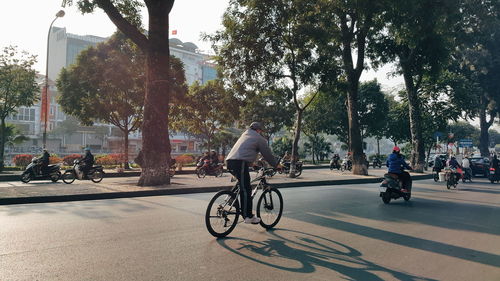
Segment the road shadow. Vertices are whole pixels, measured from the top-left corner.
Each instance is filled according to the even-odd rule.
[[[325,214],[319,213],[304,213],[300,214],[294,214],[294,219],[314,224],[360,235],[369,238],[391,243],[416,249],[444,255],[478,263],[500,267],[500,255],[476,250],[416,237],[357,224],[336,219]]]
[[[347,276],[349,280],[386,280],[375,273],[380,273],[384,276],[388,275],[397,280],[434,280],[394,270],[374,263],[363,258],[361,252],[347,245],[319,236],[299,231],[286,229],[277,229],[268,231],[270,237],[263,241],[258,241],[242,238],[233,238],[217,239],[218,244],[235,254],[258,263],[284,271],[302,273],[312,273],[316,271],[319,266],[336,272],[342,275]]]

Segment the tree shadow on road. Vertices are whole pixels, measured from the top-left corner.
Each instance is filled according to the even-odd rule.
[[[257,241],[241,238],[228,238],[216,240],[221,246],[238,255],[258,263],[289,272],[306,273],[312,273],[316,271],[319,266],[336,272],[340,275],[345,276],[351,280],[384,280],[389,276],[397,280],[435,280],[409,274],[391,269],[374,263],[363,258],[361,252],[347,245],[319,236],[299,231],[284,229],[276,229],[268,232],[271,237],[264,241]],[[331,276],[332,280],[337,278]]]

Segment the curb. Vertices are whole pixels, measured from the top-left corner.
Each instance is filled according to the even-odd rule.
[[[233,186],[217,186],[213,187],[201,187],[179,188],[152,190],[123,192],[102,193],[82,194],[66,195],[44,196],[30,197],[10,198],[0,198],[0,205],[32,204],[33,203],[45,203],[64,202],[77,201],[100,200],[139,197],[159,196],[198,193],[216,192],[222,190],[230,190]],[[377,177],[375,178],[336,180],[330,180],[303,182],[285,183],[276,183],[271,185],[280,188],[288,188],[314,186],[337,185],[358,184],[379,183],[384,179],[381,177]],[[415,176],[412,176],[412,180],[417,180],[432,179],[432,175],[419,175]]]

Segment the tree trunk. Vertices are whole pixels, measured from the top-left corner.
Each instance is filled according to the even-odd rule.
[[[147,72],[146,89],[142,130],[143,139],[142,143],[144,156],[144,166],[138,184],[140,186],[152,186],[166,184],[170,184],[170,177],[168,173],[170,154],[171,149],[170,145],[168,127],[168,118],[170,94],[169,63],[169,45],[168,40],[169,14],[169,1],[158,1],[148,6],[149,20],[148,47],[146,65]]]
[[[494,116],[490,116],[491,119],[488,122],[487,117],[487,108],[488,106],[486,97],[482,96],[481,95],[480,102],[481,102],[480,107],[479,117],[480,121],[480,140],[479,147],[481,155],[481,156],[485,157],[489,157],[489,129],[491,125],[492,125],[494,120]]]
[[[360,175],[367,175],[368,171],[366,165],[366,163],[363,159],[363,151],[361,134],[359,125],[358,104],[358,81],[349,82],[348,94],[347,99],[348,102],[347,107],[348,114],[349,132],[349,149],[352,153],[353,159],[353,174]]]
[[[297,109],[297,116],[295,130],[294,135],[294,139],[292,145],[292,155],[290,163],[290,168],[289,175],[287,175],[291,178],[295,178],[296,172],[296,167],[295,165],[298,158],[298,144],[300,137],[302,118],[303,110],[299,109]]]
[[[4,164],[4,157],[5,139],[5,129],[6,127],[5,120],[3,117],[0,122],[0,130],[1,128],[0,137],[0,171],[3,171],[5,165]]]
[[[421,115],[419,102],[417,90],[414,83],[412,74],[410,68],[405,63],[401,63],[407,93],[409,108],[410,127],[412,142],[412,147],[411,164],[416,172],[423,172],[425,161],[425,153],[421,125]],[[400,57],[400,61],[402,60]]]
[[[380,156],[380,141],[379,143],[380,139],[379,138],[375,139],[377,140],[377,155]]]
[[[124,162],[124,169],[130,169],[129,164],[129,139],[128,134],[129,134],[128,130],[124,130],[126,131],[123,131],[124,135],[124,156],[123,160]]]

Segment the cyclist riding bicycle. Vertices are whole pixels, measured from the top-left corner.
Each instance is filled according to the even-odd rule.
[[[271,166],[276,168],[279,165],[277,159],[273,156],[266,140],[261,134],[264,131],[262,125],[258,122],[253,122],[246,131],[242,134],[233,147],[226,158],[228,171],[237,178],[240,184],[240,190],[241,212],[244,218],[244,223],[259,224],[261,219],[253,215],[252,210],[252,204],[250,178],[249,167],[256,159],[259,152],[261,153],[264,158]]]

